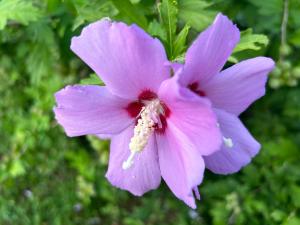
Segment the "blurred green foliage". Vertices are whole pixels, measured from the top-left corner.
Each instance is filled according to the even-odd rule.
[[[297,82],[300,77],[300,2],[296,0],[289,0],[287,7],[283,7],[286,0],[208,0],[89,0],[0,0],[0,225],[59,225],[78,224],[82,225],[113,224],[138,225],[143,224],[169,224],[184,225],[203,224],[207,225],[244,224],[262,225],[266,224],[299,225],[300,221],[300,89]],[[68,138],[54,120],[52,110],[54,103],[53,94],[68,83],[100,84],[95,75],[88,76],[93,72],[69,50],[71,36],[78,35],[85,24],[106,17],[131,23],[136,23],[152,35],[158,37],[165,45],[170,60],[182,61],[186,49],[200,32],[210,23],[219,10],[228,15],[243,31],[241,41],[230,59],[228,64],[259,55],[267,55],[279,62],[270,79],[270,86],[277,89],[270,89],[265,97],[252,106],[242,117],[251,131],[263,145],[262,150],[252,163],[237,174],[229,176],[220,176],[207,172],[205,180],[200,188],[202,199],[198,204],[198,210],[192,210],[176,199],[164,184],[156,191],[152,191],[140,199],[109,185],[104,176],[107,165],[109,143],[93,137]],[[287,12],[288,16],[286,23],[282,22],[283,15]],[[282,29],[285,29],[286,36],[283,41]]]

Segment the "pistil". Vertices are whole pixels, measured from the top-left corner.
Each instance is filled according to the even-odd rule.
[[[154,99],[156,100],[148,101],[144,101],[145,105],[142,109],[139,115],[141,119],[138,119],[137,124],[134,129],[134,134],[129,144],[129,148],[131,152],[130,155],[127,160],[123,162],[122,167],[125,170],[130,168],[133,164],[133,159],[135,155],[136,154],[142,151],[146,146],[152,133],[154,132],[156,123],[160,128],[161,124],[160,118],[160,114],[163,113],[163,109],[158,99]]]

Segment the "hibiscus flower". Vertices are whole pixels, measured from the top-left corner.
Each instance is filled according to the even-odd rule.
[[[178,84],[175,78],[170,79],[171,69],[163,46],[159,40],[151,37],[136,25],[128,26],[123,23],[113,22],[105,19],[89,25],[83,29],[81,35],[72,39],[71,48],[104,82],[107,86],[85,85],[69,86],[57,92],[55,96],[57,105],[54,110],[57,121],[64,128],[67,135],[71,137],[89,134],[104,138],[111,138],[109,165],[106,176],[110,183],[119,188],[127,190],[133,194],[139,196],[150,190],[158,187],[162,177],[173,193],[191,207],[195,208],[195,196],[199,197],[197,187],[202,181],[205,167],[203,157],[211,154],[220,149],[222,138],[215,115],[208,100],[204,98],[200,98]]]
[[[251,135],[242,123],[238,117],[251,104],[256,100],[265,94],[265,89],[268,73],[274,68],[274,63],[272,59],[265,57],[258,57],[243,61],[232,66],[222,71],[221,70],[238,42],[240,38],[240,33],[237,27],[224,15],[218,14],[212,25],[202,32],[187,51],[184,66],[176,65],[179,83],[192,91],[202,98],[206,98],[210,100],[217,116],[219,125],[223,136],[223,144],[220,150],[208,156],[204,157],[206,167],[213,172],[219,174],[227,174],[236,172],[249,163],[254,156],[260,151],[260,145]]]

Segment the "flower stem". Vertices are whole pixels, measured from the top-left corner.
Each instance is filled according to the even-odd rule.
[[[289,0],[284,0],[284,7],[282,20],[281,27],[281,46],[284,47],[286,46],[287,42],[286,38],[287,34],[288,15],[289,13],[288,4],[289,6]],[[284,55],[281,50],[280,53],[280,61],[283,61],[284,57]]]

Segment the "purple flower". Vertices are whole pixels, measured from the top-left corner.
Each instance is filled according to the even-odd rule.
[[[238,117],[250,104],[265,94],[265,86],[267,79],[267,74],[274,68],[274,63],[272,59],[264,57],[258,57],[243,61],[220,72],[234,48],[239,41],[240,35],[238,28],[225,16],[219,14],[211,26],[201,33],[188,50],[186,54],[186,60],[183,67],[175,65],[178,72],[178,78],[181,85],[190,89],[199,96],[208,98],[211,102],[218,119],[218,123],[220,127],[223,137],[223,144],[220,150],[211,155],[204,157],[206,167],[214,173],[223,174],[227,174],[236,172],[249,163],[254,156],[259,152],[260,145],[251,135],[241,122]]]
[[[98,74],[105,83],[106,87],[93,85],[79,86],[68,86],[55,94],[57,106],[54,110],[57,121],[63,126],[68,136],[77,136],[90,134],[105,138],[111,138],[109,166],[106,175],[111,184],[139,196],[150,190],[158,187],[162,177],[174,194],[191,207],[196,208],[194,194],[199,197],[196,187],[202,182],[205,167],[203,157],[212,154],[221,147],[222,139],[215,115],[208,100],[195,95],[185,88],[179,86],[176,79],[169,79],[171,71],[164,49],[160,41],[151,37],[135,25],[130,26],[105,20],[101,20],[84,28],[80,36],[72,39],[71,49]]]

